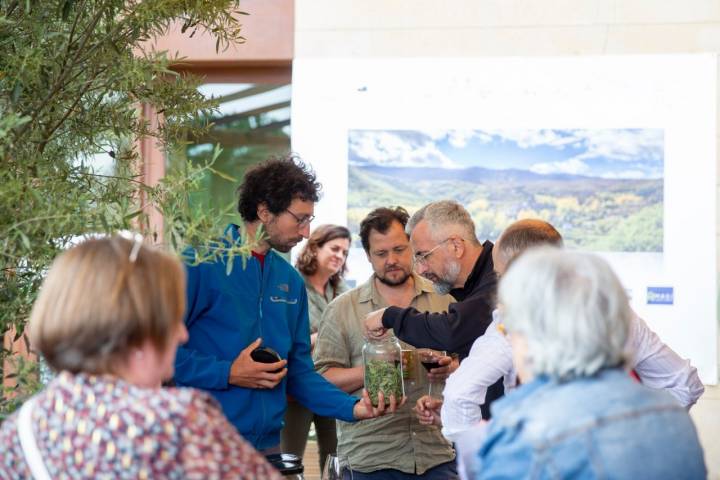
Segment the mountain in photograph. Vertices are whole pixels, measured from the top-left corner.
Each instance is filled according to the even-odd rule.
[[[476,222],[478,238],[495,240],[507,225],[521,218],[543,218],[559,228],[569,247],[598,251],[663,252],[663,131],[642,129],[596,130],[549,130],[491,131],[487,130],[423,132],[411,130],[352,130],[349,137],[348,226],[357,234],[360,220],[371,210],[379,206],[400,205],[413,212],[428,202],[448,198],[456,200],[466,207]]]

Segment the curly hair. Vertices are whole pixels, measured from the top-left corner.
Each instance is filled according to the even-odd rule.
[[[296,262],[296,267],[300,272],[306,276],[312,276],[317,272],[318,264],[316,256],[317,250],[322,247],[325,243],[340,238],[344,238],[351,242],[351,233],[346,227],[338,225],[326,224],[318,227],[313,231],[304,247],[300,253]],[[330,277],[329,281],[334,290],[336,289],[347,270],[347,266],[345,262],[340,271]]]
[[[294,199],[314,202],[318,201],[321,188],[321,184],[317,182],[315,173],[298,157],[294,155],[289,155],[285,157],[272,157],[248,170],[241,185],[238,189],[238,211],[245,222],[253,222],[258,220],[257,209],[259,204],[265,204],[270,212],[277,216],[288,208]]]
[[[381,234],[385,234],[391,226],[394,221],[398,222],[404,229],[408,221],[409,215],[407,211],[402,206],[398,206],[393,208],[384,207],[377,208],[369,213],[361,222],[360,227],[360,236],[363,247],[366,253],[369,252],[369,236],[371,231],[374,230]]]

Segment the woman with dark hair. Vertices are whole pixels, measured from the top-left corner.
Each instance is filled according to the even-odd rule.
[[[346,261],[351,239],[350,231],[346,227],[328,224],[320,226],[313,231],[297,260],[296,267],[305,280],[308,293],[309,311],[311,334],[311,345],[314,345],[321,317],[327,304],[340,294],[348,289],[342,279],[347,270]]]
[[[332,300],[348,289],[343,280],[343,276],[347,270],[346,262],[351,240],[350,231],[345,227],[337,225],[321,225],[314,230],[297,259],[296,266],[305,281],[308,299],[311,339],[311,347],[315,344],[320,320],[325,309]],[[322,469],[327,455],[335,452],[337,440],[334,418],[318,416],[291,399],[288,404],[285,420],[285,426],[282,432],[281,443],[283,452],[292,453],[303,457],[310,425],[314,422],[318,440],[320,467]]]

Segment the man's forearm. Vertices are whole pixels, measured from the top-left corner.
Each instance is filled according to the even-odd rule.
[[[229,388],[228,379],[231,366],[231,362],[217,359],[216,357],[192,350],[181,346],[177,350],[174,369],[174,379],[179,385],[186,386],[208,390],[223,390]]]
[[[321,374],[325,377],[324,378],[342,390],[348,393],[351,393],[363,387],[364,383],[363,368],[362,366],[348,368],[336,367],[329,368]]]
[[[632,366],[643,384],[653,389],[664,389],[672,395],[685,407],[689,409],[697,401],[704,391],[704,387],[698,376],[697,371],[689,362],[681,357],[658,337],[639,316],[635,316],[631,325],[631,333],[628,342],[633,351],[634,359]]]

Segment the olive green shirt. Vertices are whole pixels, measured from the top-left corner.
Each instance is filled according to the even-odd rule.
[[[310,325],[310,333],[317,333],[319,328],[319,323],[325,309],[332,300],[348,290],[347,284],[341,279],[336,288],[333,288],[328,281],[325,290],[325,294],[323,295],[316,291],[305,275],[301,273],[306,287],[308,302],[308,310]]]
[[[451,445],[442,435],[438,427],[421,425],[412,410],[417,399],[428,392],[427,375],[419,361],[415,361],[405,376],[405,393],[408,401],[394,414],[389,414],[378,418],[351,423],[337,421],[338,453],[348,458],[351,468],[366,473],[382,469],[395,469],[407,473],[422,474],[432,467],[454,460],[455,453]],[[364,331],[364,320],[368,313],[388,306],[375,287],[374,276],[366,282],[335,299],[326,309],[323,315],[313,357],[316,369],[321,373],[332,367],[350,368],[363,365],[362,350],[365,342]],[[415,282],[415,295],[410,305],[421,311],[444,312],[454,300],[450,295],[437,295],[427,280],[413,274]],[[400,341],[403,349],[414,349],[409,345]],[[433,385],[433,392],[440,392],[442,387]],[[353,393],[361,396],[362,389]]]

